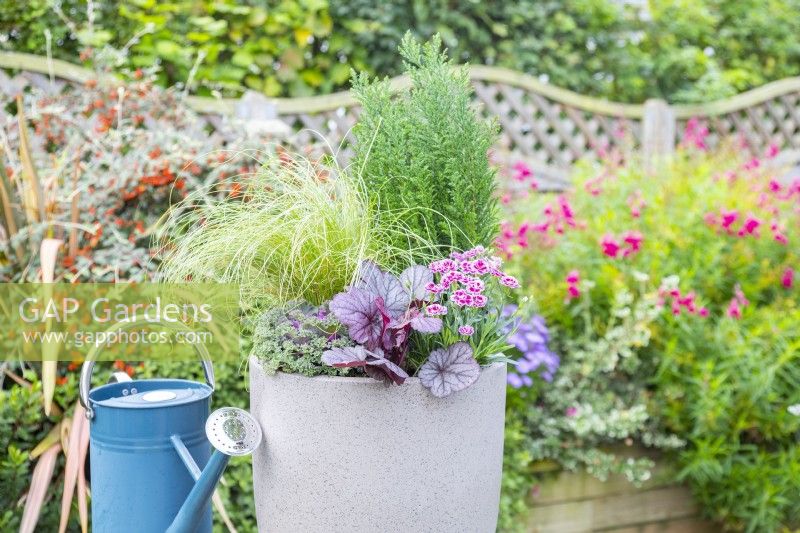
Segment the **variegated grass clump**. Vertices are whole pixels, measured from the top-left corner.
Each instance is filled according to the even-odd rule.
[[[426,244],[398,222],[384,222],[394,217],[376,217],[379,206],[371,204],[362,180],[331,160],[320,163],[301,156],[288,156],[267,159],[258,173],[244,178],[236,194],[216,195],[201,191],[190,196],[175,209],[167,226],[168,234],[175,236],[166,246],[162,272],[164,281],[211,281],[237,283],[240,287],[243,308],[257,309],[300,300],[315,304],[326,302],[351,282],[361,261],[368,258],[385,267],[392,268],[411,263],[415,257],[434,255],[434,246]]]

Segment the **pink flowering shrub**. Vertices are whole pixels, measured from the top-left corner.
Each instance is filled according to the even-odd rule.
[[[736,529],[771,531],[800,522],[796,502],[798,478],[785,473],[800,469],[797,441],[800,417],[787,415],[787,408],[800,402],[800,290],[795,278],[800,264],[800,178],[790,178],[773,163],[778,151],[772,146],[760,157],[746,157],[738,144],[713,154],[705,151],[708,131],[700,121],[690,121],[676,157],[656,174],[648,174],[635,162],[612,159],[601,165],[585,165],[577,169],[572,189],[555,195],[533,195],[510,205],[496,246],[510,261],[509,268],[529,290],[550,327],[553,349],[562,356],[562,366],[550,388],[542,387],[528,393],[548,415],[527,415],[532,442],[549,442],[536,426],[544,420],[559,420],[562,441],[593,442],[574,437],[583,419],[608,407],[604,402],[613,397],[612,406],[638,405],[641,424],[626,435],[628,443],[635,440],[666,449],[680,445],[683,451],[675,458],[707,514]],[[612,316],[626,323],[620,312],[620,294],[626,294],[632,310],[646,302],[647,317],[627,333],[615,333]],[[603,366],[597,362],[639,333],[645,336],[629,344],[625,361]],[[581,461],[553,446],[552,454],[540,453],[572,469]],[[574,391],[589,382],[595,395],[583,402]],[[662,436],[660,440],[647,437],[647,428]]]
[[[711,155],[691,149],[681,152],[672,165],[659,176],[646,176],[636,165],[620,166],[614,161],[614,170],[583,167],[573,190],[557,195],[539,195],[526,198],[524,208],[515,205],[516,216],[503,222],[497,246],[507,258],[514,258],[524,285],[532,287],[542,307],[557,316],[580,294],[576,283],[565,279],[577,278],[577,272],[597,285],[597,291],[605,293],[615,281],[630,281],[634,271],[649,275],[655,291],[663,278],[678,276],[678,287],[662,301],[669,312],[679,309],[702,318],[705,314],[725,317],[731,302],[743,309],[745,298],[764,303],[797,298],[793,291],[793,273],[797,267],[800,230],[800,178],[782,179],[780,172],[759,159],[740,159],[733,150]],[[692,125],[693,136],[701,126]],[[583,185],[592,182],[591,190]],[[690,144],[697,147],[697,138]]]

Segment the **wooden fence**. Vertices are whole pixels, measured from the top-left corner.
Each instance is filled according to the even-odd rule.
[[[641,486],[636,487],[621,475],[614,475],[604,482],[585,472],[565,472],[545,478],[537,487],[530,501],[532,508],[526,525],[528,533],[584,533],[589,532],[626,533],[715,533],[720,530],[719,526],[701,518],[699,509],[687,488],[674,482],[674,470],[654,453],[637,449],[625,451],[618,450],[623,456],[636,457],[648,456],[656,461],[651,478]]]
[[[578,159],[595,156],[602,151],[621,146],[639,149],[648,162],[672,151],[688,119],[697,116],[709,130],[708,143],[713,148],[723,137],[740,136],[753,155],[762,154],[770,144],[800,152],[800,78],[783,79],[728,99],[697,105],[669,105],[661,100],[650,100],[642,105],[620,104],[588,97],[543,83],[528,75],[498,67],[474,66],[469,70],[477,102],[485,115],[496,117],[502,128],[496,148],[500,159],[523,160],[529,164],[545,186],[564,187],[570,166]],[[262,113],[273,113],[295,133],[287,140],[300,148],[320,143],[317,133],[325,137],[332,147],[342,146],[340,157],[347,159],[350,131],[358,116],[358,106],[348,91],[318,97],[261,99]],[[61,91],[66,85],[84,82],[98,76],[96,72],[63,61],[14,52],[0,52],[0,97],[10,97],[31,86],[50,92]],[[188,96],[188,103],[217,129],[224,129],[227,118],[236,114],[240,99]],[[409,84],[405,77],[391,80],[397,91]]]

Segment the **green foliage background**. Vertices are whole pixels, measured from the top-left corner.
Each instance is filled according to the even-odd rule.
[[[456,62],[493,64],[520,70],[578,92],[626,102],[640,102],[651,96],[676,102],[694,102],[724,97],[780,78],[800,74],[800,16],[800,0],[650,0],[646,10],[611,0],[524,0],[513,2],[399,0],[394,2],[373,2],[366,0],[321,0],[265,1],[203,0],[95,2],[93,32],[88,26],[85,0],[62,0],[61,11],[76,26],[73,33],[53,8],[55,0],[0,3],[0,45],[2,49],[45,54],[47,50],[46,30],[51,31],[53,56],[76,62],[83,47],[110,44],[120,49],[150,23],[153,29],[130,46],[125,66],[133,68],[161,63],[161,83],[185,82],[199,54],[204,55],[195,75],[200,95],[217,90],[234,95],[247,87],[274,96],[299,96],[324,93],[347,88],[350,68],[380,75],[396,75],[403,69],[395,50],[408,28],[423,40],[439,32]]]

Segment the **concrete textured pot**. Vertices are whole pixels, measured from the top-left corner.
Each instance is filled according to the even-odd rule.
[[[307,377],[291,374],[267,375],[255,359],[250,361],[251,410],[262,426],[265,440],[253,455],[254,490],[259,532],[276,533],[363,533],[382,532],[491,533],[496,529],[502,471],[506,377],[505,363],[484,367],[478,380],[469,388],[442,399],[434,397],[416,378],[408,379],[404,385],[388,387],[369,378],[327,377]]]

